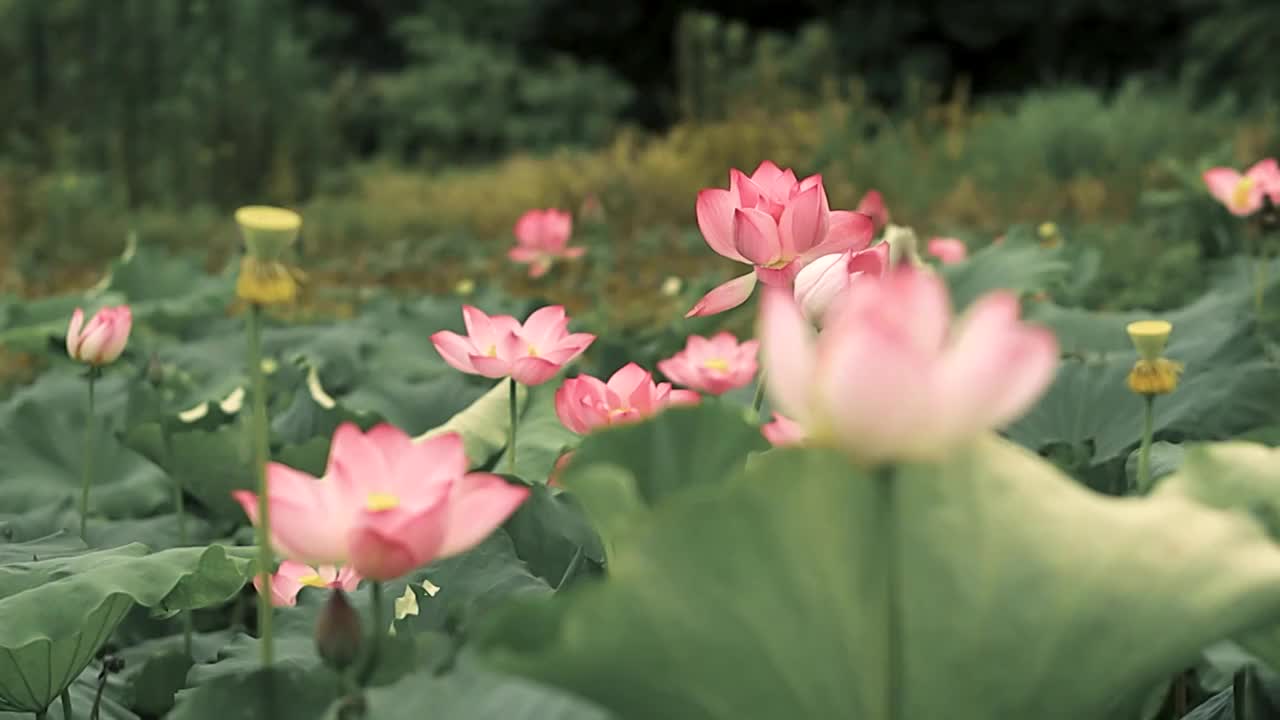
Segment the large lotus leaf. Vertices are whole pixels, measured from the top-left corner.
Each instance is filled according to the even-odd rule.
[[[667,499],[611,558],[610,577],[532,613],[512,612],[490,629],[491,657],[503,667],[586,696],[625,718],[819,718],[988,720],[1005,717],[1050,720],[1102,717],[1118,699],[1132,697],[1191,661],[1202,646],[1280,617],[1280,549],[1248,516],[1206,507],[1167,482],[1146,498],[1113,499],[1087,490],[1026,451],[990,437],[939,465],[906,465],[893,477],[866,474],[832,452],[790,450],[765,453],[737,482],[687,491]]]
[[[74,496],[78,498],[83,482],[84,411],[78,407],[58,407],[29,400],[3,408],[0,415],[0,497],[0,506],[10,512],[21,512]],[[133,451],[123,447],[98,422],[96,426],[92,471],[95,482],[91,509],[94,514],[115,518],[145,516],[167,504],[171,491],[164,474]]]
[[[243,520],[243,512],[231,496],[232,491],[240,489],[256,489],[257,482],[248,459],[247,441],[242,424],[223,425],[215,430],[186,429],[170,431],[168,449],[158,423],[148,423],[133,428],[124,439],[128,445],[162,468],[216,518]]]
[[[513,474],[530,484],[546,483],[557,460],[566,448],[577,444],[580,436],[564,427],[555,411],[555,389],[559,383],[552,382],[531,389],[529,399],[520,416],[516,441],[516,464],[513,473],[510,466],[510,449],[506,447],[494,466],[498,471]]]
[[[484,466],[492,456],[507,444],[510,424],[509,393],[509,381],[503,379],[470,405],[457,413],[444,423],[420,435],[419,440],[455,431],[463,438],[466,454],[473,466]],[[522,385],[517,385],[517,413],[522,412],[528,400],[529,390]]]
[[[1005,289],[1020,292],[1031,292],[1048,288],[1066,274],[1071,267],[1060,251],[1043,248],[1036,244],[1011,240],[999,245],[987,245],[963,262],[942,267],[942,273],[947,281],[953,304],[958,308],[963,308],[982,295],[993,290]]]
[[[130,305],[137,322],[144,322],[162,331],[181,330],[196,321],[223,314],[228,303],[233,296],[234,278],[231,274],[209,275],[194,258],[168,255],[155,248],[135,246],[131,244],[122,257],[111,264],[104,291],[122,295]]]
[[[203,545],[214,539],[214,534],[208,522],[201,517],[187,513],[180,519],[174,512],[145,518],[101,519],[91,517],[87,526],[88,537],[95,548],[112,548],[136,542],[143,544],[154,551],[186,545]],[[8,547],[4,541],[21,543],[60,533],[61,543],[84,550],[79,534],[79,514],[71,499],[67,499],[14,516],[0,515],[0,558]]]
[[[538,577],[558,588],[576,561],[578,565],[577,570],[582,570],[582,560],[588,560],[598,565],[604,561],[603,547],[585,514],[571,493],[556,492],[553,488],[533,484],[528,498],[503,525],[514,542],[517,554]]]
[[[223,547],[181,548],[148,555],[145,547],[137,544],[109,550],[0,566],[0,629],[0,709],[41,712],[87,665],[129,609],[136,604],[164,613],[212,605],[230,599],[243,585],[247,561],[228,556]]]
[[[225,674],[178,694],[176,707],[169,717],[173,720],[226,720],[231,717],[240,720],[317,720],[337,697],[342,683],[337,676],[287,664],[281,664],[265,670],[258,668],[243,673]]]
[[[629,509],[657,506],[665,497],[689,487],[722,479],[744,464],[750,451],[767,449],[768,444],[756,426],[746,420],[740,408],[713,401],[706,401],[697,406],[670,408],[645,422],[602,429],[586,438],[565,470],[561,483],[580,500],[608,549],[632,518]]]
[[[88,718],[98,692],[98,676],[101,670],[101,662],[95,661],[90,663],[69,687],[69,692],[74,718]],[[108,678],[107,688],[99,704],[98,720],[138,720],[139,716],[124,703],[119,702],[114,696],[117,684],[115,675]],[[31,720],[32,716],[31,712],[7,712],[0,709],[0,720]],[[61,710],[51,710],[48,716],[61,718]]]
[[[464,720],[608,720],[612,715],[596,705],[553,688],[542,686],[519,677],[504,676],[467,665],[441,677],[422,672],[407,675],[396,683],[369,691],[366,695],[368,717],[384,720],[420,720],[426,716]]]

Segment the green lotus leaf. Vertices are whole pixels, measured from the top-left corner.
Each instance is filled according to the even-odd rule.
[[[86,667],[132,606],[141,605],[163,615],[222,602],[233,596],[243,586],[248,561],[228,554],[222,546],[174,549],[148,555],[145,545],[135,544],[118,548],[0,566],[0,635],[0,709],[34,712],[43,711]]]

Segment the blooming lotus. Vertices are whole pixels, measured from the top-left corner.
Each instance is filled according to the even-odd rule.
[[[431,336],[432,343],[446,362],[458,370],[491,378],[513,377],[516,381],[526,385],[538,385],[550,379],[570,361],[579,356],[596,338],[591,333],[567,333],[568,319],[562,306],[546,306],[532,313],[522,326],[513,316],[501,315],[491,317],[474,307],[464,305],[463,314],[467,333],[465,337],[450,331],[440,331]]]
[[[878,232],[889,224],[890,214],[879,191],[873,189],[866,192],[860,200],[856,210],[867,215],[872,219],[874,226],[874,231]]]
[[[1280,167],[1275,159],[1267,158],[1254,164],[1243,175],[1234,169],[1225,167],[1216,167],[1204,172],[1203,178],[1211,194],[1217,199],[1233,214],[1239,216],[1248,216],[1259,210],[1262,206],[1264,195],[1268,195],[1273,203],[1280,204]]]
[[[329,565],[323,565],[315,569],[309,565],[291,560],[283,560],[271,578],[271,601],[274,606],[296,606],[298,592],[304,587],[335,588],[350,592],[357,588],[361,578],[352,568],[344,567],[340,569]],[[254,586],[261,594],[262,590],[262,577],[259,575],[254,577]]]
[[[567,428],[579,434],[587,434],[597,427],[638,421],[653,415],[669,405],[698,403],[699,394],[686,390],[673,390],[670,383],[655,383],[651,374],[635,363],[629,363],[612,375],[607,382],[588,375],[582,375],[566,380],[556,393],[555,406],[558,417]]]
[[[763,435],[773,446],[787,446],[799,444],[805,440],[805,433],[803,428],[796,422],[774,411],[772,422],[762,425],[761,430]]]
[[[508,252],[508,257],[515,262],[529,265],[529,276],[535,278],[545,275],[556,259],[571,259],[581,257],[586,249],[582,247],[571,247],[567,246],[572,230],[572,219],[569,213],[556,209],[535,210],[526,211],[518,220],[514,228],[517,245]]]
[[[468,463],[460,436],[450,432],[416,443],[402,430],[383,423],[364,433],[352,423],[343,423],[334,434],[325,475],[319,479],[279,463],[270,463],[267,468],[271,542],[283,556],[306,564],[348,566],[362,577],[377,581],[393,579],[434,560],[462,553],[482,541],[524,501],[529,491],[488,473],[467,473]],[[255,525],[258,521],[257,495],[247,491],[236,491],[233,495]]]
[[[686,347],[672,357],[658,362],[658,369],[673,382],[688,388],[713,395],[719,395],[750,383],[757,372],[758,341],[750,340],[740,343],[730,332],[721,332],[710,338],[694,335],[687,338]]]
[[[966,245],[959,239],[947,237],[934,237],[928,241],[926,249],[927,253],[936,258],[944,265],[958,263],[965,260],[968,253]]]
[[[101,308],[86,324],[84,310],[76,308],[70,321],[66,337],[66,346],[68,354],[73,360],[97,367],[112,363],[121,355],[127,343],[132,325],[131,309],[126,305]]]
[[[978,299],[954,328],[946,286],[936,274],[906,266],[894,270],[879,281],[854,283],[845,299],[826,314],[821,334],[816,336],[789,293],[773,290],[764,297],[761,335],[772,406],[796,421],[810,439],[841,446],[867,463],[898,459],[933,460],[985,430],[1006,424],[1024,412],[1053,380],[1057,362],[1057,344],[1050,331],[1020,323],[1017,297],[1009,292],[993,292]]]
[[[768,285],[790,288],[799,270],[818,257],[865,248],[871,241],[874,231],[871,218],[859,212],[830,211],[821,176],[814,175],[799,181],[790,169],[783,171],[772,162],[764,161],[749,178],[736,169],[730,171],[730,189],[710,188],[700,191],[696,204],[697,223],[708,245],[723,257],[753,266],[753,271],[721,285],[706,295],[687,313],[687,317],[716,314],[740,305],[750,296],[758,280]]]
[[[835,298],[844,292],[861,277],[880,278],[889,268],[890,245],[882,242],[868,249],[821,257],[802,269],[795,279],[794,296],[806,317],[813,321],[821,319]]]

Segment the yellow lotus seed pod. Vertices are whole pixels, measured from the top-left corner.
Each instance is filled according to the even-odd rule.
[[[279,260],[290,245],[296,241],[302,222],[301,215],[291,210],[270,206],[253,205],[239,208],[235,213],[235,219],[241,230],[248,254],[252,255],[261,260]]]
[[[1149,362],[1153,362],[1160,357],[1164,350],[1173,328],[1170,322],[1159,320],[1145,320],[1130,323],[1126,329],[1134,346],[1141,358]]]
[[[1137,361],[1127,378],[1127,383],[1130,390],[1136,394],[1148,396],[1169,394],[1176,390],[1179,378],[1183,368],[1182,364],[1163,358],[1158,358],[1153,361],[1141,359]]]

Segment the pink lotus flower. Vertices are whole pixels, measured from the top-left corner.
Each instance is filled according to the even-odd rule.
[[[296,605],[298,592],[304,587],[335,588],[350,592],[356,590],[361,579],[358,573],[349,567],[337,568],[327,565],[323,565],[317,568],[291,560],[285,560],[280,563],[278,570],[271,578],[272,604],[278,607],[291,607]],[[254,577],[253,583],[260,595],[262,591],[262,575]]]
[[[668,378],[678,384],[691,389],[713,395],[719,395],[750,383],[757,372],[758,341],[751,340],[740,343],[730,332],[720,332],[709,339],[701,336],[693,335],[687,338],[686,347],[672,357],[658,362],[658,369]]]
[[[556,259],[571,259],[581,257],[586,249],[582,247],[571,247],[567,246],[572,230],[572,219],[569,213],[556,209],[535,210],[528,211],[521,216],[514,227],[517,245],[508,252],[508,257],[515,262],[529,265],[529,276],[535,278],[545,275]]]
[[[864,461],[873,463],[892,459],[933,460],[984,430],[1005,424],[1023,413],[1053,380],[1057,363],[1057,342],[1049,331],[1020,323],[1017,296],[1008,292],[992,292],[977,300],[954,329],[946,286],[936,274],[902,266],[878,281],[855,283],[843,303],[836,305],[824,319],[824,329],[817,338],[788,292],[772,291],[764,297],[761,323],[768,392],[776,408],[797,422],[814,441],[837,443]]]
[[[350,566],[359,576],[378,581],[393,579],[437,559],[462,553],[482,541],[524,501],[530,491],[487,473],[467,473],[468,463],[460,436],[452,432],[417,442],[392,425],[380,424],[364,434],[352,423],[343,423],[334,434],[325,475],[319,479],[279,463],[268,465],[268,501],[271,518],[272,543],[283,556],[308,564]],[[238,490],[233,495],[255,525],[257,520],[257,494]]]
[[[878,232],[889,224],[890,214],[879,191],[873,189],[866,192],[860,200],[856,211],[868,215],[874,223],[874,232]]]
[[[1248,216],[1259,210],[1262,206],[1264,194],[1269,195],[1273,204],[1280,204],[1280,167],[1275,159],[1268,158],[1258,162],[1248,169],[1244,175],[1231,168],[1223,167],[1216,167],[1204,172],[1203,178],[1211,194],[1217,199],[1233,214],[1239,216]]]
[[[70,321],[66,337],[67,354],[74,360],[94,366],[102,366],[114,362],[122,353],[127,343],[132,325],[131,309],[126,305],[101,308],[86,325],[84,311],[80,308],[76,308]]]
[[[762,435],[773,445],[778,447],[796,445],[802,443],[806,438],[806,434],[803,428],[796,422],[774,411],[772,422],[765,424],[761,427]]]
[[[964,261],[968,255],[967,246],[959,239],[947,237],[934,237],[927,242],[927,252],[945,265],[958,263]]]
[[[513,377],[516,381],[529,386],[544,383],[585,350],[596,338],[591,333],[567,333],[568,319],[562,306],[546,306],[532,313],[523,325],[508,315],[489,316],[474,307],[464,305],[463,314],[468,335],[464,337],[450,331],[440,331],[431,336],[433,345],[446,362],[458,370],[491,378]]]
[[[806,317],[815,322],[822,318],[833,301],[861,277],[878,278],[889,269],[890,247],[887,243],[882,242],[867,249],[819,258],[800,271],[795,280],[794,295]]]
[[[573,451],[564,451],[555,462],[548,478],[547,487],[560,487],[559,481],[565,469],[568,465],[572,458],[574,453]]]
[[[587,434],[597,427],[638,421],[653,415],[671,404],[696,404],[700,398],[696,392],[685,390],[673,390],[670,383],[655,383],[650,373],[634,363],[629,363],[611,376],[607,383],[591,376],[583,375],[566,380],[556,393],[555,406],[558,417],[567,428],[579,434]]]
[[[700,191],[696,204],[697,222],[706,242],[717,253],[727,258],[753,266],[753,271],[721,285],[706,295],[687,313],[686,317],[716,314],[740,305],[751,295],[757,280],[770,285],[789,288],[800,269],[818,257],[867,247],[874,233],[872,219],[862,213],[830,210],[820,175],[813,175],[799,182],[791,170],[781,170],[772,162],[764,161],[749,178],[736,169],[730,171],[730,189],[710,188]]]

